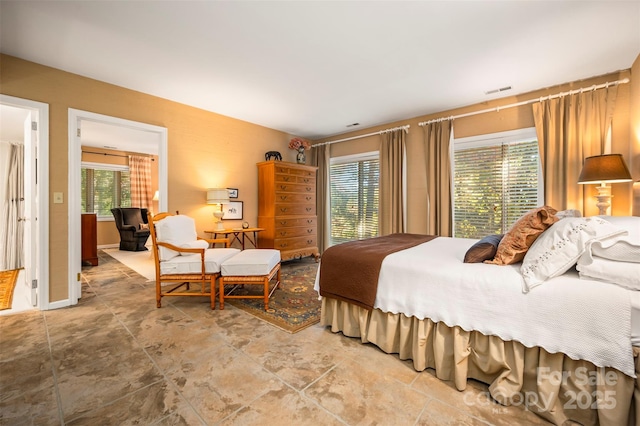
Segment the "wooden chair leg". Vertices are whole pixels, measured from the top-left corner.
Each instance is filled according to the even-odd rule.
[[[269,291],[269,277],[267,276],[265,276],[263,280],[264,286],[264,303],[265,311],[268,311]]]
[[[219,279],[219,294],[220,310],[224,310],[224,279],[225,278],[221,277]]]
[[[211,292],[211,310],[214,310],[216,307],[216,276],[214,275],[212,276],[211,277],[211,286],[209,289]]]

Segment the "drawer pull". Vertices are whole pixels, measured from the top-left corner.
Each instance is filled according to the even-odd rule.
[[[307,239],[307,242],[310,246],[313,242],[313,240],[309,239],[308,241]]]
[[[312,229],[307,229],[307,231],[309,234],[313,233],[314,230]]]
[[[280,208],[280,211],[283,213],[287,211],[289,209],[287,208]]]
[[[311,207],[307,207],[306,210],[307,212],[311,212],[312,210],[312,208]]]
[[[287,234],[287,233],[285,230],[284,232],[280,232],[281,237],[282,236],[286,236]]]
[[[312,190],[312,188],[310,187],[306,187],[307,192],[313,191]]]
[[[283,181],[288,182],[289,182],[290,178],[289,176],[285,176],[284,178],[283,176]]]
[[[287,243],[282,243],[281,242],[280,247],[286,247],[287,245]]]
[[[282,190],[286,190],[287,188],[287,186],[285,185],[280,185],[280,189]]]
[[[280,196],[281,200],[282,201],[286,201],[288,198],[288,196]]]
[[[307,223],[311,224],[312,222],[313,224],[313,220],[311,219],[307,219]]]
[[[312,197],[311,196],[307,196],[306,199],[308,201],[312,200]]]
[[[284,226],[285,225],[287,224],[287,221],[281,221],[280,224]]]

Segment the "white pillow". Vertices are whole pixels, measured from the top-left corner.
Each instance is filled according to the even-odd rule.
[[[559,211],[554,215],[560,219],[562,219],[572,217],[581,217],[582,215],[580,211],[581,210],[571,209],[567,209],[569,210],[565,210]]]
[[[640,245],[640,217],[632,216],[597,216],[614,225],[624,229],[629,233],[625,240],[635,245]]]
[[[157,241],[169,243],[179,247],[185,244],[193,242],[197,240],[197,234],[195,228],[195,222],[193,218],[183,215],[176,215],[174,216],[169,216],[155,223],[156,231]],[[179,255],[179,252],[163,247],[159,247],[159,257],[160,261],[167,261]]]
[[[207,241],[203,240],[198,240],[189,242],[180,245],[181,248],[198,248],[205,249],[209,248],[209,244]],[[179,252],[179,254],[185,256],[193,254],[194,253],[183,252]]]
[[[588,217],[584,218],[565,218],[555,223],[538,237],[526,254],[521,267],[521,272],[524,279],[523,292],[527,292],[549,279],[562,274],[571,268],[591,243],[595,241],[603,241],[609,238],[614,238],[626,234],[627,231],[608,222],[598,217]]]

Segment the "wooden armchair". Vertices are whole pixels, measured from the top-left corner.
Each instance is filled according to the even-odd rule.
[[[148,212],[148,221],[152,240],[156,274],[156,297],[157,307],[161,308],[161,299],[165,296],[210,296],[211,309],[215,309],[215,283],[220,274],[220,264],[241,251],[230,247],[230,239],[202,239],[197,236],[195,228],[195,222],[192,218],[182,215],[173,215],[169,213],[159,213],[153,216]],[[209,248],[210,244],[223,243],[225,248]],[[199,283],[199,290],[191,289],[190,283]],[[163,284],[168,284],[163,288]]]

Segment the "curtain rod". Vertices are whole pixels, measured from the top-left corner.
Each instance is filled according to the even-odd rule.
[[[563,92],[553,95],[545,96],[538,98],[507,105],[461,114],[453,116],[438,118],[418,123],[418,126],[424,126],[428,124],[460,118],[490,112],[498,112],[503,109],[511,108],[557,98],[584,92],[591,91],[627,83],[631,80],[625,77],[624,79],[592,86],[585,88]]]
[[[408,133],[408,129],[410,128],[410,125],[404,125],[406,126],[401,126],[370,133],[351,137],[332,141],[325,142],[317,144],[314,144],[310,147],[316,147],[326,145],[362,138],[387,133],[398,130],[403,130]]]
[[[85,151],[83,149],[82,153],[93,154],[109,156],[121,157],[128,158],[129,156],[130,155],[114,154],[101,152]],[[137,156],[147,157],[153,157],[150,155],[142,154],[134,154]],[[151,161],[155,161],[155,159],[151,158]]]

